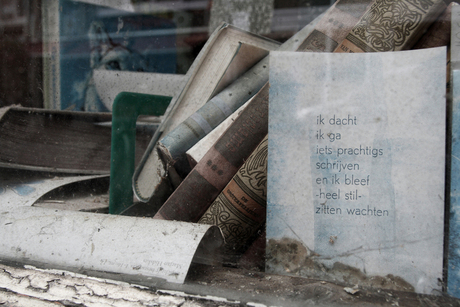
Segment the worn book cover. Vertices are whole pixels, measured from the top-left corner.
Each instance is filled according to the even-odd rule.
[[[347,54],[327,53],[289,53],[273,52],[270,56],[269,152],[268,163],[267,208],[267,271],[340,281],[349,285],[369,286],[427,293],[440,290],[443,272],[444,188],[446,118],[445,79],[446,47],[399,52]]]
[[[459,4],[455,2],[451,2],[443,12],[433,23],[422,36],[415,44],[411,49],[418,49],[438,47],[445,46],[449,46],[451,39],[451,24],[452,6],[458,6]]]
[[[133,177],[133,187],[137,198],[143,201],[147,201],[153,196],[161,198],[168,194],[162,187],[169,182],[169,171],[172,163],[166,159],[161,159],[157,142],[178,127],[179,130],[173,138],[184,136],[186,148],[190,141],[187,136],[194,138],[194,129],[201,129],[200,124],[204,127],[210,126],[203,118],[209,111],[202,114],[195,113],[202,107],[214,96],[238,77],[249,69],[268,53],[268,50],[275,50],[281,43],[240,29],[224,22],[213,32],[194,61],[186,75],[187,80],[182,90],[178,96],[173,98],[158,129],[153,136],[149,145]],[[214,109],[223,109],[223,113],[231,114],[230,108],[223,99],[215,103]],[[192,127],[186,125],[178,126],[195,114],[195,120],[191,119]],[[180,141],[179,148],[184,147]],[[185,155],[186,149],[181,152]],[[180,132],[184,129],[186,134]]]
[[[111,126],[112,114],[99,112],[85,112],[50,110],[12,106],[0,108],[0,159],[0,166],[11,168],[71,173],[101,174],[110,172],[111,135]],[[136,136],[136,164],[140,161],[142,154],[146,149],[154,127],[150,125],[138,129]]]
[[[322,52],[333,52],[346,36],[350,30],[354,27],[369,6],[377,0],[337,0],[318,22],[310,35],[302,43],[299,47],[299,51]]]
[[[380,52],[387,51],[394,51],[410,49],[444,10],[447,7],[443,0],[402,0],[378,0],[367,10],[357,24],[351,30],[346,37],[334,51],[340,53]]]
[[[249,157],[204,214],[198,222],[218,226],[222,231],[225,241],[224,247],[225,251],[224,261],[235,262],[249,246],[251,240],[256,234],[260,227],[265,221],[266,217],[267,171],[268,141],[267,135]]]
[[[197,222],[215,199],[267,134],[268,126],[268,92],[269,86],[267,83],[256,95],[241,114],[212,147],[161,207],[154,217],[160,219]]]

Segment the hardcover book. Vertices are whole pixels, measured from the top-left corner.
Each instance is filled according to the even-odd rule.
[[[169,181],[168,173],[170,166],[167,161],[165,162],[159,157],[157,141],[177,127],[204,105],[215,95],[268,54],[269,50],[274,50],[280,43],[240,29],[223,22],[212,34],[190,68],[186,75],[187,81],[179,96],[174,97],[164,116],[163,121],[153,137],[141,161],[134,174],[133,185],[136,196],[143,201],[148,201],[156,192],[156,196],[161,197],[166,193],[158,187],[164,186],[165,182]],[[217,103],[216,108],[220,107],[225,110],[227,106],[223,103]],[[200,128],[198,123],[191,128]],[[199,124],[206,121],[198,120]]]
[[[268,128],[268,92],[269,86],[267,83],[255,96],[231,126],[225,132],[166,201],[154,217],[160,219],[197,222],[238,170],[267,134]]]
[[[444,203],[446,103],[445,91],[446,47],[410,51],[349,54],[331,53],[290,53],[273,52],[270,56],[270,86],[267,204],[267,271],[338,281],[353,286],[367,286],[425,293],[440,291],[443,274]]]
[[[252,97],[265,85],[268,80],[268,57],[265,57],[244,74],[210,100],[196,112],[186,119],[173,130],[160,140],[158,148],[161,152],[161,156],[166,163],[173,166],[180,176],[184,177],[189,173],[191,169],[186,156],[186,151],[218,126],[223,121],[231,115],[238,108]],[[300,43],[310,34],[316,24],[321,19],[321,15],[314,20],[276,49],[279,51],[296,51],[299,47]]]
[[[192,170],[196,165],[206,153],[214,144],[219,138],[228,128],[241,113],[247,105],[251,100],[249,100],[245,103],[232,114],[221,123],[186,152],[187,159],[190,167]]]
[[[307,38],[299,47],[299,51],[322,52],[333,52],[340,43],[341,43],[348,33],[356,24],[370,5],[377,0],[337,0],[318,22],[311,34]]]
[[[452,1],[448,6],[443,12],[434,22],[412,48],[412,49],[435,48],[433,47],[449,46],[451,39],[451,22],[452,6],[458,6],[458,3]]]
[[[442,12],[447,7],[443,0],[425,0],[421,1],[415,0],[378,0],[367,10],[357,24],[351,30],[346,37],[334,51],[340,53],[377,52],[406,50],[411,48]]]
[[[199,223],[214,225],[218,226],[221,230],[225,240],[224,249],[225,247],[224,260],[230,263],[236,263],[244,251],[249,247],[250,241],[257,233],[261,225],[265,223],[266,215],[267,173],[268,139],[267,135],[249,157],[204,214],[198,222]]]

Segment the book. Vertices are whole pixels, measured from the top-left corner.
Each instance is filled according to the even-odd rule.
[[[459,4],[455,2],[451,2],[443,12],[433,23],[411,49],[435,48],[433,47],[449,46],[450,42],[451,32],[451,19],[452,7]]]
[[[159,149],[162,157],[168,165],[172,166],[183,179],[191,170],[187,157],[186,152],[202,138],[213,130],[219,124],[232,113],[255,94],[268,80],[268,58],[264,58],[247,72],[213,98],[197,111],[159,141]],[[298,49],[300,44],[311,32],[313,28],[320,19],[322,14],[276,49],[279,50],[294,51]]]
[[[190,169],[194,168],[196,165],[206,153],[241,113],[247,105],[251,100],[248,100],[230,116],[221,123],[186,152],[187,159],[190,167]]]
[[[224,262],[236,263],[237,260],[248,247],[251,239],[255,236],[261,225],[265,223],[266,214],[267,174],[268,134],[244,163],[203,215],[198,222],[218,226],[221,230],[225,240],[224,249]]]
[[[211,35],[186,74],[187,82],[179,96],[174,97],[164,116],[164,119],[152,138],[148,148],[145,152],[140,164],[136,169],[133,179],[133,187],[137,198],[143,201],[147,201],[155,194],[158,198],[165,194],[165,190],[157,188],[169,185],[169,165],[161,160],[158,151],[157,141],[169,133],[194,113],[220,91],[255,64],[267,54],[269,50],[274,50],[280,43],[240,29],[223,22]]]
[[[0,163],[0,167],[57,172],[91,174],[108,174],[110,170],[111,136],[111,128],[110,123],[113,116],[109,113],[83,112],[51,110],[13,106],[0,108]],[[154,126],[148,125],[138,131],[136,138],[136,164],[140,161],[142,154],[147,148]]]
[[[318,22],[310,35],[302,43],[299,47],[299,51],[322,52],[333,52],[340,42],[342,42],[348,33],[359,20],[367,9],[376,0],[337,0]]]
[[[221,191],[232,178],[244,162],[259,144],[268,132],[268,91],[269,87],[267,83],[256,95],[240,115],[212,147],[161,207],[154,217],[160,219],[194,222],[198,221]]]
[[[443,274],[446,110],[445,79],[446,47],[441,47],[399,52],[339,53],[301,53],[271,52],[270,68],[269,143],[267,195],[267,237],[266,272],[299,275],[311,278],[331,280],[353,286],[386,288],[423,293],[441,292]]]
[[[333,52],[342,53],[375,52],[407,50],[411,48],[446,7],[444,0],[424,1],[407,0],[401,1],[392,0],[388,1],[378,0],[366,11],[359,21],[351,30],[346,37]]]
[[[175,128],[158,142],[158,148],[161,157],[166,164],[175,169],[182,179],[191,171],[190,165],[187,159],[186,152],[201,139],[211,132],[223,121],[233,113],[245,102],[254,96],[268,80],[268,58],[262,60],[237,80],[209,101],[203,106]]]

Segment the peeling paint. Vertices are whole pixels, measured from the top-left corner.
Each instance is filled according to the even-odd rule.
[[[96,278],[65,271],[53,270],[42,270],[29,266],[25,268],[12,267],[0,264],[0,305],[13,306],[26,306],[43,307],[69,305],[88,306],[128,306],[132,307],[139,306],[174,306],[191,307],[214,306],[216,301],[221,306],[229,306],[223,298],[200,296],[193,296],[174,291],[155,291],[146,287],[134,285],[122,282]]]

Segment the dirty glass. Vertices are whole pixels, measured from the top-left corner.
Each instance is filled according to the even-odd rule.
[[[0,273],[9,272],[0,288],[38,300],[51,300],[42,294],[74,283],[75,294],[56,296],[55,301],[88,304],[86,294],[105,302],[87,276],[146,286],[125,294],[149,297],[127,301],[145,304],[183,304],[187,301],[205,305],[277,305],[378,303],[387,306],[424,301],[435,304],[456,304],[460,293],[455,277],[456,253],[455,237],[449,240],[449,211],[451,123],[456,121],[449,111],[454,91],[447,47],[456,70],[456,50],[449,45],[453,3],[437,0],[372,1],[368,0],[62,0],[2,0],[0,6],[0,250]],[[423,165],[408,170],[399,154],[416,161],[418,150],[429,156]],[[415,52],[431,48],[433,53],[414,53],[405,57],[381,56],[380,52]],[[19,275],[33,280],[28,292],[15,286]],[[414,111],[424,126],[411,126],[397,116],[410,117]],[[419,175],[408,174],[415,168],[434,182],[425,189]],[[401,110],[377,104],[381,101],[397,102],[404,93]],[[407,140],[404,133],[389,138],[390,132],[414,129],[419,130]],[[400,194],[408,195],[403,204],[420,210],[398,209]],[[58,284],[54,269],[61,270],[68,280]],[[361,201],[361,197],[373,200],[359,207],[344,201]],[[376,53],[348,61],[349,53]],[[248,134],[254,134],[253,145],[244,145]],[[420,252],[427,246],[411,247],[429,241],[430,252]],[[297,58],[294,51],[317,54]],[[414,212],[409,224],[399,221]],[[1,294],[0,304],[13,299]],[[163,302],[152,294],[169,296]],[[342,53],[329,59],[325,54]],[[400,86],[389,83],[400,78]],[[418,197],[428,199],[424,206]],[[78,277],[67,272],[86,274]],[[396,239],[401,233],[407,240]],[[184,181],[194,182],[184,188]]]

